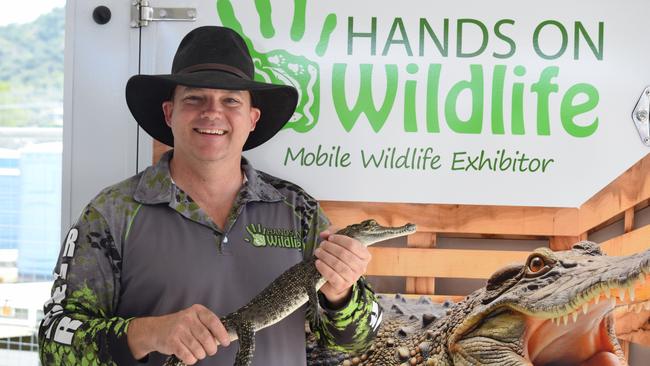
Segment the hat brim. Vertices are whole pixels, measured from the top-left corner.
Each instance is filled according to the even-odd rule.
[[[135,75],[128,80],[126,87],[126,98],[128,107],[138,124],[150,135],[157,140],[169,146],[174,146],[174,140],[171,128],[166,124],[162,107],[164,101],[169,100],[172,90],[178,85],[192,87],[231,90],[247,90],[251,92],[255,107],[261,109],[261,115],[256,127],[250,134],[242,150],[248,150],[258,146],[267,141],[279,131],[293,115],[298,101],[298,93],[294,87],[283,85],[271,84],[244,79],[233,74],[225,72],[211,70],[184,74],[160,75]]]

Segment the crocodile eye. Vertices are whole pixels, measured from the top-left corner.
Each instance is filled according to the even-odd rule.
[[[533,273],[537,273],[541,271],[545,268],[546,264],[543,258],[539,256],[535,256],[529,259],[528,267],[529,271]]]

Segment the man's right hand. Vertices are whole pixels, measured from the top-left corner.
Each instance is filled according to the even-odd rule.
[[[128,345],[135,359],[141,359],[151,352],[155,351],[169,355],[173,354],[187,365],[191,365],[204,358],[216,354],[218,345],[226,346],[230,344],[228,333],[219,319],[212,311],[201,305],[195,304],[188,308],[175,313],[162,316],[144,317],[131,320],[127,333],[127,339]]]

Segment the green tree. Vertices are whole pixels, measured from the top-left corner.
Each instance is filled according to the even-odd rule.
[[[60,111],[63,100],[63,61],[65,13],[63,8],[55,8],[51,12],[42,15],[32,22],[21,24],[11,24],[0,28],[0,126],[52,126],[60,122]]]

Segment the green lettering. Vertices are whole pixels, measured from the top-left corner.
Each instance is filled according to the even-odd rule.
[[[395,18],[392,25],[386,42],[383,50],[381,55],[385,56],[388,54],[390,47],[394,44],[400,44],[404,45],[405,50],[408,56],[413,56],[411,46],[401,18]],[[399,33],[401,34],[401,39],[394,39],[397,29],[399,29]]]
[[[516,44],[513,39],[503,34],[500,29],[503,24],[507,24],[514,25],[515,21],[511,19],[502,19],[495,24],[494,29],[495,36],[500,39],[506,42],[509,46],[509,50],[506,54],[501,54],[494,52],[493,55],[496,58],[503,59],[511,57],[515,52],[516,48]]]
[[[347,65],[338,63],[333,65],[332,88],[334,106],[340,121],[344,128],[347,132],[351,131],[360,115],[363,112],[367,117],[373,130],[377,132],[381,129],[386,121],[394,103],[397,91],[398,73],[397,65],[391,64],[385,65],[386,79],[386,90],[384,100],[379,110],[376,110],[372,96],[372,64],[360,64],[360,81],[359,92],[356,103],[352,109],[349,108],[346,100],[345,85],[345,73]]]
[[[513,83],[511,106],[511,131],[513,135],[521,135],[525,134],[523,100],[524,83],[518,82]],[[517,65],[514,69],[514,75],[521,77],[525,75],[526,71],[525,66]]]
[[[445,115],[447,123],[452,130],[458,133],[478,134],[482,131],[483,109],[483,71],[481,65],[470,65],[471,77],[469,81],[465,80],[458,81],[450,90],[445,101]],[[457,113],[457,101],[460,94],[466,89],[470,91],[472,100],[472,113],[467,121],[461,120]]]
[[[502,135],[505,133],[504,128],[503,103],[503,96],[505,79],[506,67],[505,65],[495,65],[493,74],[492,87],[492,97],[491,120],[492,133],[498,135]]]
[[[439,92],[441,68],[441,64],[430,64],[428,69],[427,78],[427,91],[426,110],[427,132],[434,133],[440,132],[439,123],[439,115],[438,106]]]
[[[415,102],[416,100],[416,90],[417,80],[409,80],[405,82],[404,103],[404,132],[417,132],[417,126]],[[413,74],[417,73],[419,68],[416,64],[409,64],[407,67],[407,71],[409,74]]]
[[[424,56],[424,32],[426,31],[429,36],[433,41],[439,53],[444,57],[448,57],[449,33],[449,19],[445,18],[443,22],[443,43],[440,42],[440,40],[430,26],[428,22],[425,18],[420,18],[419,31],[419,56]]]
[[[535,29],[533,35],[533,43],[534,49],[538,56],[542,57],[541,58],[549,60],[556,59],[563,55],[566,50],[568,42],[568,37],[567,32],[565,28],[562,24],[557,21],[548,20],[539,24]],[[548,25],[552,25],[556,27],[560,32],[562,40],[561,46],[557,53],[550,55],[545,54],[541,49],[539,45],[539,35],[542,29]]]
[[[580,36],[582,35],[592,52],[598,60],[603,60],[604,42],[604,23],[599,21],[598,26],[598,47],[597,49],[592,39],[589,35],[584,27],[581,22],[577,21],[575,22],[574,43],[574,59],[579,60],[579,48]]]
[[[291,147],[288,147],[287,150],[284,161],[284,165],[286,166],[287,164],[287,160],[290,159],[292,160],[290,161],[295,161],[299,159],[302,159],[302,157],[304,154],[305,149],[304,147],[300,149],[296,155],[293,155],[292,152]]]
[[[376,55],[376,36],[377,18],[372,16],[371,21],[371,31],[366,33],[358,32],[353,32],[354,18],[352,17],[348,17],[348,55],[352,55],[353,51],[353,40],[355,37],[360,38],[370,38],[371,44],[371,55]]]
[[[458,156],[456,155],[466,155],[466,152],[454,152],[452,162],[452,170],[454,171],[458,170],[462,170],[466,169],[462,166],[458,167],[456,167],[456,163],[462,163],[464,160],[464,158],[459,160],[455,158]]]
[[[559,89],[557,84],[552,84],[551,80],[559,75],[559,67],[555,66],[551,66],[544,69],[540,75],[538,82],[531,85],[531,90],[533,93],[537,93],[537,133],[541,136],[546,136],[550,135],[549,99],[550,92],[558,92]]]
[[[457,32],[456,51],[457,57],[461,58],[465,58],[474,57],[479,55],[486,49],[488,42],[488,32],[486,27],[483,23],[478,20],[472,19],[458,19],[457,24]],[[482,35],[482,40],[481,45],[478,50],[468,53],[464,53],[462,49],[463,34],[463,26],[466,24],[473,24],[479,27],[481,31]]]
[[[582,126],[577,125],[574,121],[575,117],[581,114],[591,111],[597,106],[599,99],[599,94],[597,89],[592,85],[584,83],[580,83],[569,88],[562,99],[560,111],[562,124],[565,130],[571,135],[575,137],[586,137],[592,135],[598,127],[599,119],[595,118],[590,124]],[[584,103],[574,104],[574,99],[581,93],[586,95],[587,99]]]

